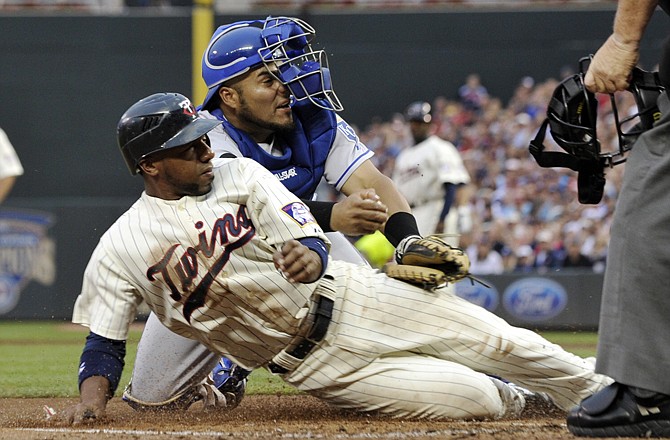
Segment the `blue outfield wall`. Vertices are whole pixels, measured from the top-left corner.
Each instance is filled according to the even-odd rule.
[[[141,179],[131,177],[119,155],[115,137],[116,124],[123,111],[137,99],[159,91],[176,91],[189,95],[191,84],[191,20],[189,15],[59,16],[0,15],[0,98],[0,125],[7,133],[18,152],[26,171],[0,210],[0,319],[69,319],[87,260],[104,230],[134,202],[141,190]],[[390,13],[362,14],[312,13],[303,17],[317,28],[317,47],[324,47],[329,54],[334,85],[346,108],[341,116],[361,128],[377,116],[386,119],[415,99],[431,99],[439,95],[452,99],[468,73],[478,72],[491,94],[507,101],[521,78],[528,75],[540,81],[558,75],[563,66],[575,66],[578,58],[596,50],[610,32],[614,10],[557,9],[553,10],[511,11],[478,13],[469,11],[398,14]],[[518,324],[578,327],[597,326],[601,275],[553,275],[545,279],[556,282],[565,289],[564,296],[554,284],[541,282],[511,290],[518,278],[510,275],[487,279],[496,289],[495,312]],[[643,42],[642,66],[651,69],[668,28],[666,17],[655,16]],[[257,16],[216,16],[216,25]],[[481,301],[480,294],[465,292],[474,301]]]
[[[598,326],[601,292],[603,280],[602,274],[596,274],[588,270],[566,270],[546,273],[513,274],[477,277],[487,285],[465,280],[455,284],[456,294],[495,313],[513,325],[536,329],[587,330],[596,330]]]

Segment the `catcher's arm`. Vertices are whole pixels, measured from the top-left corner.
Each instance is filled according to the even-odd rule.
[[[410,236],[419,237],[419,231],[415,219],[411,213],[409,204],[390,178],[379,171],[372,162],[368,159],[359,166],[346,181],[341,188],[341,192],[348,196],[358,191],[373,189],[381,202],[387,210],[388,218],[381,231],[393,246],[398,246],[403,239]]]
[[[303,200],[310,210],[324,232],[339,231],[346,235],[355,236],[370,234],[382,228],[388,218],[386,206],[381,202],[373,189],[366,189],[357,191],[349,195],[342,200],[337,202]]]

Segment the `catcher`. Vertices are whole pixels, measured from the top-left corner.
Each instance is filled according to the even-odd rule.
[[[546,392],[557,405],[566,410],[610,383],[610,378],[593,373],[593,363],[567,352],[527,329],[513,327],[487,310],[447,292],[427,290],[393,279],[367,266],[335,260],[328,255],[330,242],[306,206],[257,162],[244,158],[215,159],[206,134],[219,124],[196,115],[187,98],[176,93],[161,93],[139,100],[122,116],[118,126],[119,147],[130,170],[144,180],[144,193],[103,235],[86,268],[82,289],[74,308],[73,321],[90,327],[79,371],[81,402],[60,412],[54,419],[72,423],[102,417],[121,376],[127,333],[139,305],[144,300],[165,327],[183,336],[198,340],[218,356],[224,355],[246,370],[265,367],[291,385],[340,408],[406,418],[449,419],[499,418],[519,415],[525,404],[522,392],[493,376],[502,377],[536,392]],[[461,252],[442,245],[437,237],[429,237],[408,246],[400,259],[415,263],[445,260],[459,267],[468,264]],[[110,329],[105,324],[109,315],[116,317],[119,325]],[[93,353],[106,353],[101,361]],[[165,225],[156,235],[156,225]]]

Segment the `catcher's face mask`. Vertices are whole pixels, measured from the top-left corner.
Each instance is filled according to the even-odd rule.
[[[633,69],[630,85],[627,91],[609,95],[609,102],[599,102],[595,94],[587,90],[583,81],[590,57],[580,59],[580,72],[563,80],[555,89],[547,110],[547,117],[530,146],[530,152],[542,167],[566,167],[579,172],[579,202],[587,204],[598,204],[602,198],[604,183],[604,169],[625,162],[627,153],[641,133],[652,127],[653,123],[661,117],[656,102],[657,98],[665,89],[660,83],[658,72],[648,72],[636,67]],[[603,151],[596,129],[599,113],[602,121],[612,121],[617,133],[615,145],[611,150]],[[547,125],[555,142],[568,153],[545,152],[543,142]],[[633,99],[638,110],[627,115],[619,115],[619,104],[626,99]],[[606,115],[612,117],[602,118]]]
[[[261,35],[265,45],[257,50],[261,59],[277,79],[288,87],[295,101],[309,100],[313,104],[321,108],[342,111],[343,107],[333,89],[327,55],[324,50],[314,50],[310,44],[315,35],[315,29],[301,19],[289,17],[269,17],[265,20]],[[277,69],[271,69],[275,65]]]

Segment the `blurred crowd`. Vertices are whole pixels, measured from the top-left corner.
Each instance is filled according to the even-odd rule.
[[[441,137],[453,143],[461,153],[472,180],[470,188],[471,219],[462,223],[470,225],[461,236],[460,243],[470,256],[473,274],[559,270],[569,268],[586,268],[600,273],[604,270],[612,216],[625,164],[606,169],[606,184],[602,201],[594,205],[579,204],[577,193],[577,173],[566,168],[541,168],[529,153],[529,143],[536,135],[546,115],[547,106],[559,80],[551,79],[538,83],[531,77],[522,78],[508,103],[489,95],[478,75],[472,74],[450,100],[440,95],[433,100],[434,131]],[[388,121],[377,119],[359,131],[362,142],[375,152],[374,161],[381,171],[390,176],[399,151],[411,145],[411,138],[403,115],[399,112]],[[598,134],[603,152],[618,150],[618,140],[608,95],[599,95]],[[616,95],[618,112],[624,115],[636,109],[633,97],[629,92]],[[548,132],[545,141],[546,150],[561,151]]]
[[[602,201],[596,205],[582,205],[577,200],[577,173],[561,168],[540,168],[529,153],[528,146],[545,118],[547,105],[559,80],[551,79],[538,83],[531,77],[521,78],[509,102],[503,102],[489,93],[476,74],[471,74],[451,97],[439,96],[432,101],[435,133],[457,147],[472,178],[469,189],[471,218],[462,222],[467,225],[460,238],[461,247],[466,248],[471,260],[473,274],[554,270],[572,267],[581,267],[600,272],[604,270],[608,244],[610,224],[625,164],[607,170],[607,181]],[[616,3],[612,1],[583,0],[401,0],[212,0],[217,10],[233,4],[250,8],[264,5],[281,6],[332,5],[338,6],[426,4],[522,6],[526,4],[573,4]],[[375,152],[374,163],[384,174],[391,176],[397,154],[412,143],[408,125],[399,110],[389,121],[376,118],[366,127],[357,128],[362,141]],[[18,8],[76,8],[173,7],[194,5],[192,0],[0,0],[0,10]],[[603,152],[617,148],[616,135],[611,112],[606,111],[610,98],[602,96],[598,125],[598,134]],[[633,96],[625,93],[618,97],[620,114],[634,108]],[[559,150],[548,134],[544,143]],[[323,188],[321,197],[337,198]]]

